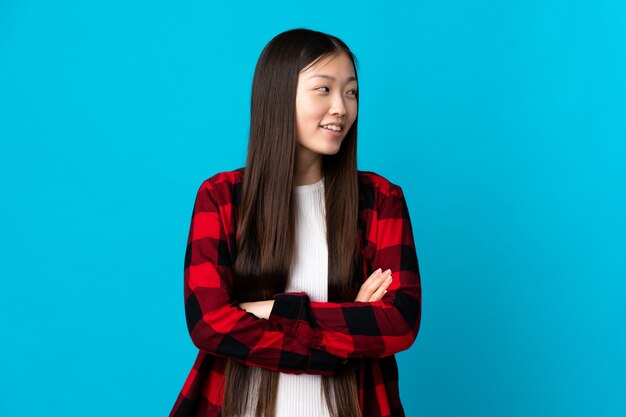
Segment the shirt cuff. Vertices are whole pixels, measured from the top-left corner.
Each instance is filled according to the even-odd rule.
[[[334,373],[337,363],[345,364],[347,360],[341,360],[336,356],[325,351],[325,347],[321,344],[323,337],[322,331],[316,324],[310,310],[309,304],[310,300],[308,296],[305,292],[292,292],[290,293],[283,293],[274,295],[274,304],[272,309],[268,318],[268,325],[271,330],[277,330],[282,332],[287,336],[293,338],[303,345],[311,350],[309,357],[309,369],[326,371],[330,374]]]
[[[323,345],[322,347],[323,333],[315,321],[311,313],[309,304],[310,300],[308,296],[305,292],[293,292],[289,293],[283,293],[274,295],[274,304],[272,309],[268,318],[270,329],[281,331],[286,335],[294,338],[304,346],[313,349],[325,350]]]

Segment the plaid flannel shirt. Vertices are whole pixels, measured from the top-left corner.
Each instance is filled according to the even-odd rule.
[[[274,305],[268,320],[262,319],[240,308],[231,291],[236,240],[237,207],[244,167],[232,171],[219,173],[201,183],[194,205],[184,265],[184,291],[186,320],[192,341],[199,350],[196,360],[170,413],[170,417],[192,416],[219,417],[223,396],[223,379],[227,357],[247,365],[293,374],[331,375],[348,360],[357,362],[359,403],[364,417],[405,416],[399,395],[397,366],[394,354],[409,348],[417,337],[421,315],[421,288],[418,263],[408,208],[401,188],[374,172],[358,171],[359,187],[359,211],[358,234],[362,249],[354,261],[360,284],[376,269],[391,269],[393,280],[387,292],[379,302],[311,302],[305,292],[282,293],[274,295]]]

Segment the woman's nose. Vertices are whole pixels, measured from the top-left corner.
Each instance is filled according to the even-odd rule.
[[[332,105],[330,111],[331,114],[338,115],[345,115],[346,111],[346,107],[344,102],[344,98],[340,95],[336,95],[333,99]]]

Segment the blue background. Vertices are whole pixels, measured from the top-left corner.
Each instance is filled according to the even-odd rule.
[[[281,31],[301,26],[337,35],[349,44],[360,61],[359,169],[377,171],[404,189],[410,209],[423,283],[423,318],[419,337],[409,350],[399,354],[401,396],[408,416],[626,416],[626,255],[626,172],[626,7],[623,1],[459,1],[307,3],[233,3],[138,1],[57,2],[2,0],[0,7],[0,257],[0,328],[0,416],[156,416],[168,414],[197,353],[187,334],[183,306],[183,258],[195,192],[202,181],[217,172],[237,168],[245,164],[252,74],[263,45]]]

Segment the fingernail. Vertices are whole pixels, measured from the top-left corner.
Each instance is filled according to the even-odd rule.
[[[387,282],[391,282],[392,280],[392,276],[389,276],[386,280]]]
[[[391,270],[389,269],[388,268],[385,272],[385,274],[387,274],[391,273]]]
[[[379,273],[383,270],[380,268],[379,268],[374,272]]]

